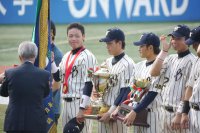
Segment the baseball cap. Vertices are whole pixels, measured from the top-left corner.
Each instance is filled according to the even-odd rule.
[[[186,44],[190,45],[195,43],[196,42],[200,42],[200,26],[198,27],[197,27],[192,30],[191,30],[189,39],[186,40]]]
[[[76,117],[73,118],[64,126],[63,133],[80,133],[84,127],[84,122],[81,123],[77,122]]]
[[[158,36],[153,33],[143,33],[141,36],[140,40],[137,42],[133,42],[134,45],[139,46],[146,44],[147,44],[159,47],[160,45],[160,41]]]
[[[174,29],[172,33],[168,34],[168,36],[172,36],[180,38],[178,37],[185,37],[186,39],[189,38],[190,30],[188,26],[184,25],[177,25]]]
[[[108,29],[106,33],[106,37],[99,40],[101,42],[109,42],[114,40],[125,41],[125,36],[123,31],[118,28],[110,28],[112,29]]]

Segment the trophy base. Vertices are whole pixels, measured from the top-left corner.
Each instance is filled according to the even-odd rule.
[[[84,115],[84,118],[87,119],[99,120],[101,117],[102,116],[96,115]]]
[[[147,123],[147,119],[148,111],[146,110],[142,110],[141,112],[137,114],[133,124],[135,126],[140,126],[147,127],[151,126]],[[118,120],[123,121],[123,119],[126,115],[127,114],[133,109],[132,107],[125,104],[121,104],[121,108],[116,117]]]
[[[93,119],[97,120],[100,119],[102,114],[107,112],[109,109],[109,107],[105,105],[101,106],[95,106],[97,105],[93,106],[91,106],[93,105],[89,106],[85,109],[84,114],[84,118],[89,119]]]

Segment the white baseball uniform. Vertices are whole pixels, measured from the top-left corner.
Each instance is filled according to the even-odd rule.
[[[160,121],[160,112],[161,98],[160,94],[161,90],[161,88],[157,87],[159,84],[162,84],[160,77],[151,77],[150,73],[149,73],[152,66],[153,61],[147,63],[147,61],[145,60],[136,64],[135,69],[135,73],[133,73],[131,80],[132,82],[135,79],[148,79],[146,80],[151,81],[151,86],[150,84],[149,91],[159,92],[158,93],[156,97],[151,104],[148,105],[147,110],[148,108],[148,112],[147,123],[151,126],[148,128],[140,126],[135,126],[134,128],[134,132],[139,133],[159,133],[160,131],[160,123],[157,121]],[[143,98],[145,97],[144,95]]]
[[[184,129],[176,130],[172,130],[171,128],[171,124],[172,120],[175,116],[176,111],[180,102],[183,97],[185,92],[186,84],[189,78],[191,70],[191,68],[195,59],[195,56],[191,53],[188,51],[178,54],[180,55],[176,54],[170,55],[164,60],[162,68],[160,73],[164,75],[164,81],[162,95],[163,101],[161,110],[163,127],[162,132],[167,133],[178,133],[183,132],[181,133],[188,132],[188,130],[182,130]]]
[[[106,93],[104,97],[104,101],[107,105],[112,106],[114,105],[114,102],[118,95],[119,95],[120,89],[120,88],[127,87],[128,87],[129,83],[132,73],[134,70],[134,64],[135,64],[131,58],[127,55],[125,54],[116,64],[112,65],[112,61],[113,57],[109,58],[105,61],[105,63],[108,69],[110,74],[112,75],[110,78],[109,83],[111,86],[108,91],[108,93]],[[113,122],[105,123],[98,122],[98,132],[101,133],[125,133],[127,132],[127,128],[122,122],[118,121],[111,121]]]
[[[199,110],[195,110],[191,105],[194,104],[198,105],[200,108],[200,58],[199,58],[197,59],[196,59],[193,66],[191,71],[190,78],[187,85],[193,88],[192,93],[192,95],[189,100],[190,104],[190,130],[192,133],[199,133],[200,131],[200,112]]]
[[[63,116],[62,114],[63,120],[63,128],[68,121],[76,116],[79,110],[81,100],[80,99],[83,93],[83,89],[85,84],[85,82],[91,81],[91,80],[90,76],[89,78],[87,72],[88,68],[96,68],[97,64],[97,61],[95,57],[89,50],[85,49],[77,56],[77,57],[73,65],[72,70],[68,79],[68,91],[65,95],[64,93],[61,94],[63,99],[70,98],[72,98],[72,101],[70,101],[62,100],[64,101],[63,108]],[[61,82],[63,83],[65,78],[65,74],[66,62],[69,55],[69,63],[66,65],[69,65],[75,56],[69,52],[65,54],[59,66],[60,66],[60,72]],[[92,130],[90,129],[91,127],[90,120],[86,120],[86,123],[84,128],[82,132],[85,133],[87,133]],[[63,85],[61,85],[61,89],[63,90]]]

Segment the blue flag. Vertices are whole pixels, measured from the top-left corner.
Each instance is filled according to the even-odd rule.
[[[42,69],[44,69],[50,72],[51,74],[51,48],[50,39],[51,35],[50,28],[50,5],[50,1],[48,0],[38,0],[37,6],[36,23],[34,28],[33,33],[32,39],[37,46],[38,48],[38,57],[36,58],[35,65],[36,66]],[[53,102],[52,96],[52,92],[51,90],[49,96],[44,99],[44,102],[45,110],[48,116],[47,121],[47,132],[50,133],[55,133],[57,132],[56,127],[56,125],[54,121]]]

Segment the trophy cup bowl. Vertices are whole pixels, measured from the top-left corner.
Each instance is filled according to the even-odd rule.
[[[96,92],[100,95],[100,97],[96,99],[97,100],[91,102],[90,106],[87,107],[84,113],[84,117],[87,119],[99,119],[103,113],[107,112],[109,110],[109,106],[106,105],[103,101],[103,96],[106,92],[108,88],[108,81],[110,76],[108,70],[105,68],[100,68],[100,69],[93,73],[92,76],[92,77]]]
[[[135,86],[140,88],[144,88],[143,89],[148,87],[150,85],[150,81],[149,81],[146,79],[135,79],[134,82]]]

